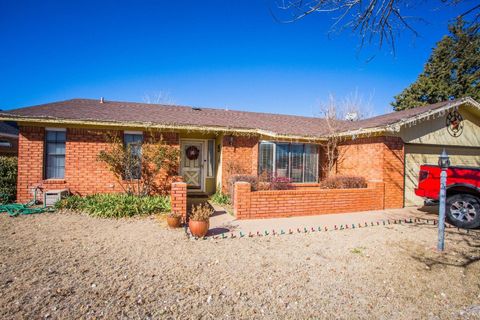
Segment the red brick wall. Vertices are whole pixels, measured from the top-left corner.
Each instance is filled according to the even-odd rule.
[[[233,144],[230,146],[230,136],[224,136],[222,142],[222,192],[228,192],[228,180],[231,174],[242,174],[257,175],[258,167],[258,145],[259,139],[258,137],[238,136],[233,136]],[[235,170],[231,169],[235,168]]]
[[[338,157],[336,167],[337,174],[362,176],[370,180],[374,179],[379,180],[383,180],[383,152],[385,147],[383,137],[379,137],[377,138],[363,138],[347,141],[338,146]]]
[[[30,192],[30,188],[42,181],[43,173],[43,163],[44,129],[39,127],[20,127],[19,140],[18,167],[17,190],[17,202],[26,202],[32,199],[32,195]]]
[[[351,175],[362,176],[369,180],[382,180],[385,184],[385,208],[399,208],[403,207],[404,186],[404,144],[400,137],[379,137],[361,138],[344,142],[338,147],[339,151],[339,160],[338,160],[335,173],[341,175]]]
[[[404,151],[404,143],[400,138],[394,137],[385,137],[384,159],[383,172],[383,180],[385,184],[385,208],[402,208],[404,205]]]
[[[384,209],[384,186],[383,182],[369,182],[368,188],[356,189],[332,189],[298,190],[258,191],[250,192],[250,184],[246,182],[238,182],[235,186],[234,213],[237,219],[246,219],[271,218],[312,215],[353,212]]]
[[[124,191],[120,184],[104,163],[97,160],[99,152],[108,148],[109,144],[106,140],[106,130],[94,129],[79,129],[67,128],[67,134],[65,167],[65,178],[61,180],[43,180],[44,142],[45,129],[40,127],[20,127],[18,163],[19,167],[17,189],[17,201],[24,202],[31,200],[32,196],[31,188],[38,185],[47,190],[68,188],[72,193],[83,195],[97,193],[106,193],[119,192]],[[172,144],[178,145],[178,134],[172,133],[166,133],[162,135],[166,141]],[[116,131],[110,133],[122,134],[122,131]],[[41,200],[40,194],[38,200]]]

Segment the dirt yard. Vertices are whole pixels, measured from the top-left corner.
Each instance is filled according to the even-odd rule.
[[[223,240],[187,240],[182,230],[167,230],[158,219],[102,220],[79,215],[51,213],[47,214],[9,218],[4,214],[0,216],[0,319],[23,318],[27,319],[50,318],[174,318],[189,319],[318,318],[449,319],[453,318],[480,319],[480,236],[478,231],[467,234],[453,229],[448,230],[445,255],[434,252],[436,230],[434,225],[395,225],[339,231]]]

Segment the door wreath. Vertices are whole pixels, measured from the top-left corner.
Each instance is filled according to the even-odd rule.
[[[186,150],[186,157],[190,160],[197,160],[199,156],[200,151],[197,147],[193,146],[189,146]]]

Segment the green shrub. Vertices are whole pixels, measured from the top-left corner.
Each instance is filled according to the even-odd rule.
[[[231,203],[230,196],[227,194],[222,193],[221,191],[217,191],[216,193],[212,195],[210,200],[214,203],[220,205],[228,205]]]
[[[67,209],[82,212],[94,217],[111,218],[115,218],[130,217],[138,215],[147,215],[157,213],[166,213],[171,211],[170,198],[165,196],[139,196],[123,194],[96,194],[84,197],[76,196],[70,196],[56,203],[55,207],[58,209]]]
[[[16,196],[17,174],[17,157],[0,157],[0,204],[6,202],[11,202],[15,200]]]

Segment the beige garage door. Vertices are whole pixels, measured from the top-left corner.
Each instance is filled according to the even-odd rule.
[[[443,146],[435,146],[415,144],[405,144],[405,206],[423,205],[423,199],[415,195],[414,189],[417,185],[419,168],[421,164],[437,164],[439,154],[443,151]],[[480,148],[444,146],[450,157],[451,165],[468,166],[475,166],[480,167]]]

